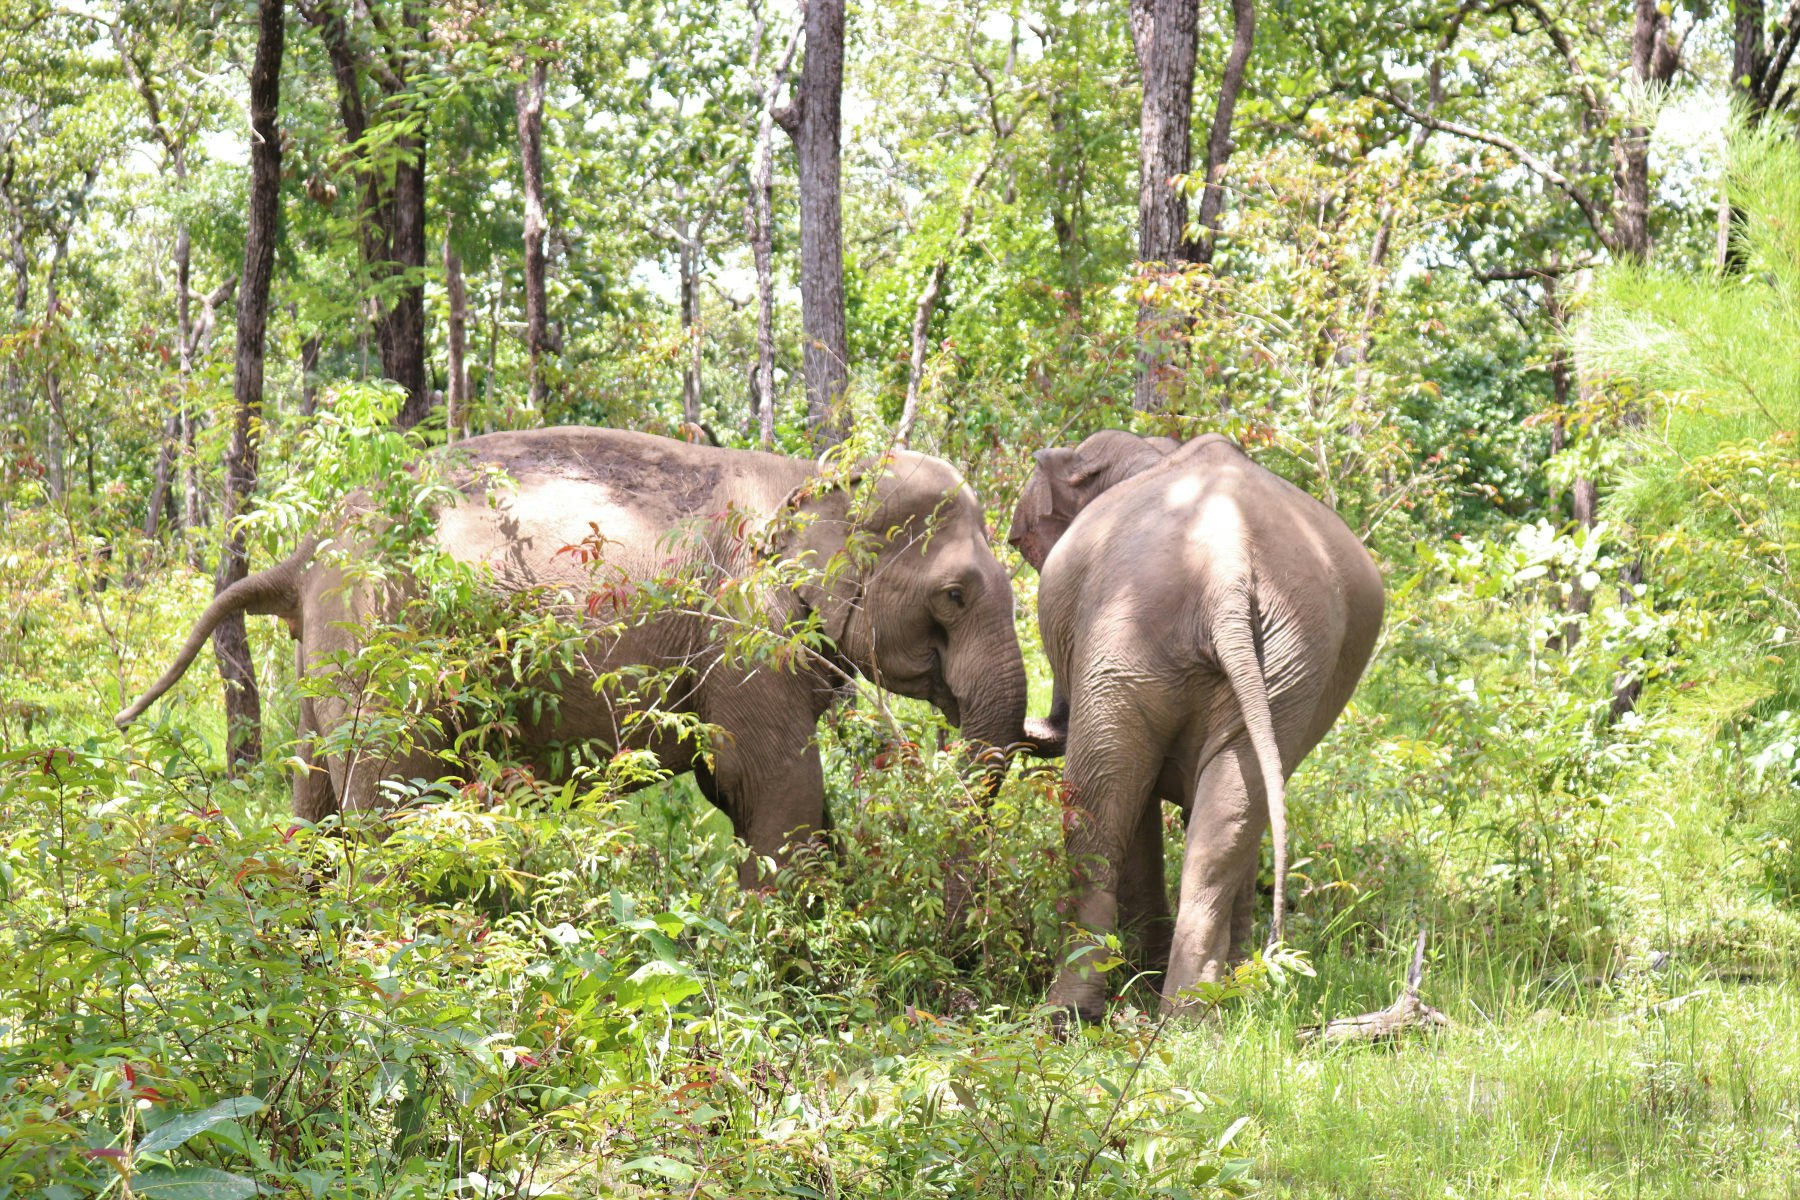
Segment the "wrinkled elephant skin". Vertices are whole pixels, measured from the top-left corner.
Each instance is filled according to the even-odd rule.
[[[1361,543],[1332,510],[1254,462],[1231,440],[1212,434],[1184,445],[1106,430],[1073,447],[1042,451],[1016,511],[1010,539],[1040,571],[1039,620],[1057,688],[1050,718],[1027,722],[1027,734],[1044,746],[1064,735],[1069,849],[1081,875],[1078,922],[1091,936],[1123,930],[1143,967],[1161,971],[1165,1010],[1184,1008],[1183,988],[1217,979],[1248,947],[1255,910],[1259,847],[1266,822],[1274,827],[1276,883],[1271,940],[1280,938],[1285,896],[1285,780],[1341,713],[1362,674],[1379,632],[1384,602],[1380,574]],[[1051,1000],[1094,1020],[1104,1012],[1103,982],[1076,944],[1051,992]],[[1186,843],[1174,920],[1163,876],[1161,798],[1186,811]]]
[[[583,606],[602,584],[686,574],[717,582],[752,569],[754,555],[743,518],[776,541],[771,553],[822,567],[854,536],[861,547],[849,570],[766,589],[763,616],[775,630],[814,614],[832,642],[824,655],[783,668],[722,658],[715,622],[688,611],[657,612],[617,633],[594,634],[584,651],[584,669],[562,681],[555,707],[514,739],[528,760],[552,745],[589,743],[604,751],[647,745],[671,773],[690,772],[756,855],[782,860],[789,837],[828,825],[815,723],[857,672],[891,691],[934,703],[977,747],[1005,748],[1020,740],[1026,685],[1007,578],[987,544],[981,507],[955,470],[939,459],[902,451],[889,456],[867,506],[852,509],[852,485],[825,480],[813,464],[769,454],[705,447],[632,432],[569,427],[476,436],[444,452],[461,496],[437,512],[436,540],[453,558],[484,568],[498,592],[524,595],[568,620],[588,620]],[[378,592],[308,543],[291,558],[222,592],[197,624],[181,659],[119,721],[125,724],[177,680],[218,620],[233,610],[283,615],[297,632],[301,673],[315,673],[360,648],[354,624],[384,616]],[[374,761],[313,753],[310,743],[356,717],[353,698],[325,695],[303,702],[300,755],[314,766],[295,781],[295,812],[306,819],[374,806],[381,780],[443,775],[442,746],[428,741],[407,753]],[[621,736],[622,708],[593,686],[596,677],[631,665],[686,668],[667,703],[714,727],[709,764],[690,739],[664,735]],[[597,527],[605,572],[564,549],[591,540]],[[755,857],[742,870],[746,883],[755,880]]]

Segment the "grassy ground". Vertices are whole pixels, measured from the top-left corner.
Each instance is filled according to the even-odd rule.
[[[889,734],[867,704],[828,731],[827,767],[844,856],[806,864],[765,896],[738,893],[723,822],[681,781],[567,811],[494,796],[433,796],[372,850],[288,827],[278,749],[242,784],[218,778],[215,687],[199,669],[163,712],[169,725],[118,740],[104,717],[169,652],[204,584],[31,598],[39,640],[12,647],[8,760],[0,763],[6,954],[0,961],[0,1195],[80,1197],[116,1190],[114,1160],[153,1186],[162,1170],[215,1169],[286,1195],[1049,1197],[1258,1195],[1281,1198],[1800,1197],[1799,799],[1790,779],[1749,769],[1754,705],[1729,668],[1690,663],[1684,691],[1651,694],[1643,718],[1610,728],[1599,718],[1618,651],[1606,645],[1554,659],[1535,649],[1533,605],[1479,600],[1441,581],[1397,588],[1385,645],[1353,708],[1295,778],[1293,939],[1316,973],[1258,980],[1206,1022],[1159,1026],[1140,986],[1105,1027],[1064,1041],[1035,1007],[1059,959],[1065,912],[1053,772],[1006,787],[982,842],[988,901],[973,932],[943,925],[941,863],[955,828],[950,759],[871,772]],[[1432,935],[1423,995],[1455,1025],[1388,1046],[1301,1047],[1297,1028],[1385,1006],[1395,997],[1420,924]],[[269,1109],[138,1161],[123,1150],[146,1129],[243,1094]],[[264,624],[256,634],[273,710],[288,707],[282,639]]]

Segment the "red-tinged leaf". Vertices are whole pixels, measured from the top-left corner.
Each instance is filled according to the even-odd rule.
[[[122,1069],[128,1084],[135,1086],[137,1081],[135,1070],[129,1063],[122,1064]]]
[[[537,1067],[541,1066],[540,1060],[534,1056],[521,1050],[516,1052],[517,1058],[522,1062],[532,1067]]]
[[[133,1093],[135,1099],[148,1100],[153,1103],[162,1102],[167,1099],[158,1089],[152,1086],[146,1086],[135,1089]]]

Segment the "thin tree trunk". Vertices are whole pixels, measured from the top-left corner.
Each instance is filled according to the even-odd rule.
[[[171,508],[172,480],[181,425],[179,410],[166,416],[163,424],[151,497],[147,508],[143,531],[146,540],[157,538],[165,509]]]
[[[1186,241],[1187,205],[1184,193],[1171,182],[1190,170],[1192,97],[1197,41],[1197,0],[1132,0],[1131,23],[1142,80],[1140,115],[1139,260],[1141,269],[1151,274],[1171,274],[1192,257],[1193,249]],[[1138,411],[1153,411],[1164,407],[1178,382],[1179,316],[1153,304],[1143,304],[1139,312],[1139,372],[1133,401]]]
[[[775,113],[775,120],[790,134],[796,149],[800,195],[801,273],[804,369],[808,399],[808,421],[816,445],[828,447],[842,441],[850,428],[845,406],[848,381],[848,354],[841,218],[841,111],[845,26],[845,0],[808,0],[805,7],[806,53],[794,102]]]
[[[548,398],[544,360],[547,354],[546,239],[547,232],[542,145],[542,126],[548,63],[539,59],[531,61],[526,78],[515,89],[516,122],[524,185],[524,223],[526,306],[526,336],[528,360],[529,405],[541,414]]]
[[[227,453],[223,543],[215,591],[223,590],[247,575],[247,549],[236,519],[247,510],[257,477],[268,305],[280,204],[281,136],[278,126],[280,82],[284,44],[284,0],[258,0],[258,42],[250,74],[251,168],[243,276],[238,292],[233,426]],[[242,614],[237,612],[216,627],[214,644],[224,685],[230,763],[234,766],[261,758],[260,702]]]
[[[756,280],[757,306],[757,358],[754,373],[754,406],[760,444],[765,448],[774,447],[774,379],[773,188],[773,135],[776,101],[784,86],[804,28],[804,16],[793,25],[781,58],[770,75],[763,94],[756,138],[751,183],[749,230]],[[757,43],[760,48],[763,33],[759,22]]]
[[[1210,264],[1215,251],[1217,230],[1224,200],[1222,181],[1232,148],[1231,129],[1235,106],[1254,43],[1256,16],[1254,0],[1232,0],[1234,35],[1222,79],[1220,91],[1209,136],[1203,173],[1204,187],[1196,223],[1201,231],[1201,239],[1193,252],[1194,261]]]
[[[403,386],[407,396],[395,421],[399,428],[412,428],[429,413],[432,399],[427,377],[425,339],[424,270],[427,258],[426,192],[426,145],[423,137],[399,139],[406,153],[394,167],[390,277],[408,277],[378,328],[384,375]]]
[[[301,375],[301,391],[300,414],[304,417],[311,417],[316,412],[318,389],[317,367],[322,349],[322,334],[314,333],[303,342],[300,365]]]
[[[60,501],[67,493],[65,439],[69,432],[60,387],[60,378],[54,366],[49,364],[44,371],[45,395],[49,409],[47,436],[48,481],[52,499]],[[59,275],[66,253],[69,229],[66,225],[60,230],[53,256],[46,274],[45,336],[52,335],[58,323],[60,304]]]
[[[701,422],[701,346],[699,326],[699,275],[697,238],[683,228],[678,247],[678,267],[680,291],[680,316],[686,347],[683,371],[683,419],[686,424],[697,427]]]
[[[1649,155],[1650,129],[1634,124],[1614,138],[1615,176],[1613,251],[1620,259],[1647,263],[1651,255]],[[1669,19],[1656,0],[1634,0],[1634,19],[1631,46],[1632,71],[1643,87],[1668,83],[1679,65],[1679,52],[1668,38]],[[1633,710],[1642,687],[1641,680],[1622,673],[1615,680],[1610,715],[1614,721]],[[1626,605],[1636,604],[1635,586],[1645,578],[1641,556],[1621,568],[1620,603]],[[1584,527],[1593,525],[1595,501],[1593,481],[1577,480],[1576,501],[1578,516],[1585,505]],[[1632,407],[1622,417],[1627,427],[1642,424],[1642,413]]]
[[[496,283],[489,316],[489,335],[485,360],[483,382],[484,413],[483,432],[494,432],[494,415],[496,408],[494,401],[495,377],[501,313],[505,294],[505,275],[496,263],[495,268]]]
[[[460,436],[462,424],[466,419],[469,400],[469,385],[466,364],[467,320],[467,298],[461,260],[452,247],[451,232],[447,226],[443,241],[443,261],[446,281],[448,378],[446,393],[446,417],[447,441],[454,442]]]
[[[939,302],[951,255],[957,252],[971,230],[978,194],[993,168],[1001,158],[1003,139],[998,135],[990,153],[965,187],[957,226],[950,243],[934,264],[915,304],[911,333],[911,347],[907,388],[902,414],[894,435],[895,444],[905,447],[917,418],[929,338],[929,326]],[[1009,134],[1012,126],[1002,126]]]
[[[406,429],[422,420],[432,404],[426,376],[424,304],[424,270],[427,253],[426,208],[426,145],[422,133],[410,132],[390,139],[391,165],[376,164],[363,157],[357,164],[359,183],[357,200],[363,262],[377,287],[399,278],[402,283],[388,304],[374,303],[373,324],[384,376],[400,384],[406,395],[395,424]],[[409,82],[396,65],[408,52],[405,45],[370,52],[353,40],[349,25],[351,14],[339,0],[327,0],[313,8],[302,3],[301,12],[319,32],[329,56],[347,145],[361,147],[370,125],[370,111],[363,94],[363,77],[372,77],[378,86],[377,114],[396,107]],[[407,45],[425,37],[425,13],[414,0],[402,0],[401,11]],[[368,21],[372,10],[359,6],[355,11]],[[359,330],[359,346],[367,344]]]

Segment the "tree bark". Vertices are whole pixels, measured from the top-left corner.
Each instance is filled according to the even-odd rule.
[[[257,477],[268,304],[280,207],[281,133],[278,126],[281,70],[284,47],[284,0],[258,0],[258,40],[250,75],[251,171],[242,282],[238,290],[233,426],[226,458],[224,541],[214,590],[222,591],[247,575],[247,549],[236,519],[247,510]],[[260,704],[242,613],[235,613],[216,628],[214,642],[225,693],[230,763],[234,766],[261,758]]]
[[[798,91],[791,104],[775,113],[775,120],[790,134],[796,149],[799,184],[801,247],[801,280],[804,368],[808,402],[808,422],[816,445],[827,448],[844,440],[850,426],[844,406],[848,381],[848,351],[841,220],[841,109],[845,27],[845,0],[808,0],[805,7],[805,54]]]
[[[1192,98],[1197,42],[1197,0],[1132,0],[1131,24],[1142,81],[1140,113],[1139,268],[1151,277],[1172,274],[1193,257],[1193,248],[1185,239],[1187,208],[1185,193],[1172,182],[1190,171]],[[1179,317],[1156,304],[1141,304],[1138,321],[1140,345],[1135,407],[1141,412],[1163,408],[1177,381]]]
[[[1235,106],[1253,47],[1256,17],[1254,0],[1232,0],[1234,35],[1222,78],[1220,91],[1208,140],[1203,173],[1204,188],[1196,222],[1202,237],[1193,252],[1194,260],[1201,263],[1211,263],[1216,245],[1216,235],[1224,201],[1223,176],[1232,149],[1231,128]]]
[[[469,395],[469,382],[466,364],[467,342],[467,296],[461,261],[452,246],[451,231],[447,226],[443,241],[443,261],[446,285],[447,311],[446,331],[448,366],[448,379],[446,389],[446,417],[447,440],[454,443],[460,435],[462,424],[466,421]]]
[[[699,426],[701,417],[701,341],[698,323],[700,304],[699,248],[697,235],[684,228],[678,235],[678,265],[680,300],[680,316],[685,345],[683,372],[683,420],[688,426]]]
[[[300,364],[301,380],[300,414],[304,417],[311,417],[316,411],[318,389],[317,366],[322,349],[323,335],[314,333],[303,341]]]
[[[756,281],[757,305],[757,358],[753,376],[755,417],[760,445],[769,449],[774,447],[774,330],[773,237],[773,135],[776,101],[784,86],[804,28],[804,15],[794,23],[781,57],[771,73],[763,92],[756,139],[750,189],[748,224]],[[757,43],[759,51],[764,34],[759,20]]]
[[[373,322],[384,377],[400,384],[406,395],[395,424],[409,429],[429,412],[431,398],[426,379],[424,304],[424,270],[426,259],[426,145],[418,115],[400,102],[409,85],[401,70],[406,50],[389,45],[383,53],[369,53],[353,43],[347,11],[335,0],[326,0],[316,6],[301,5],[302,14],[320,33],[329,57],[346,140],[357,160],[360,253],[374,285],[383,289],[394,280],[401,281],[390,303],[376,303]],[[372,161],[365,142],[371,122],[370,105],[363,94],[365,76],[375,81],[374,120],[410,123],[407,129],[388,140],[380,163]],[[411,0],[402,0],[402,19],[408,44],[424,37],[425,13]],[[366,18],[372,9],[354,9]]]
[[[1648,164],[1650,129],[1641,125],[1629,125],[1613,139],[1614,171],[1613,237],[1611,249],[1618,258],[1647,262],[1651,252],[1649,221],[1650,186]],[[1668,19],[1658,6],[1658,0],[1635,0],[1631,50],[1632,71],[1643,85],[1668,83],[1679,64],[1679,54],[1668,39]]]
[[[524,186],[524,258],[526,297],[526,334],[530,407],[541,415],[548,397],[544,360],[547,355],[546,238],[547,232],[542,145],[542,126],[548,64],[539,58],[530,62],[526,77],[515,89],[516,123]]]

